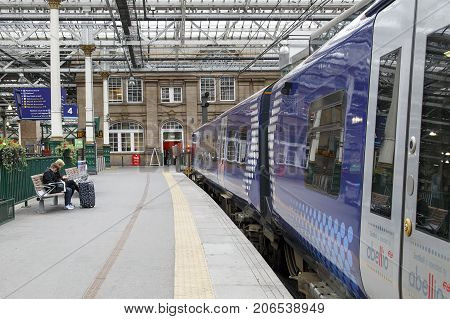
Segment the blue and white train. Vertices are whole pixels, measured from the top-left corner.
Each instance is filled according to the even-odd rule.
[[[232,194],[237,208],[251,214],[253,220],[260,224],[261,233],[274,249],[282,245],[290,273],[302,283],[323,282],[338,295],[362,298],[448,298],[450,294],[450,237],[449,233],[450,185],[450,0],[380,0],[374,2],[365,12],[294,70],[272,85],[253,95],[194,132],[193,141],[193,167],[217,193],[227,191]]]

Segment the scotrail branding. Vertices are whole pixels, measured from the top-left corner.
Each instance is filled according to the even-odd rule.
[[[377,250],[373,246],[373,242],[371,242],[371,244],[367,249],[367,258],[373,262],[380,267],[385,269],[386,271],[389,267],[389,259],[393,258],[393,254],[390,250],[387,255],[385,251],[385,250],[381,244]]]
[[[418,293],[429,299],[444,299],[444,291],[440,287],[441,285],[437,284],[437,281],[433,273],[428,273],[427,277],[422,278],[418,272],[418,267],[416,266],[415,273],[410,271],[409,276],[409,281],[410,287],[414,288]],[[442,288],[446,286],[446,281],[442,284]]]

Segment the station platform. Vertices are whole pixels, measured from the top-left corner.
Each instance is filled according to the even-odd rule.
[[[240,298],[293,298],[269,266],[253,246],[215,202],[201,189],[183,174],[164,168],[113,168],[104,171],[99,175],[89,177],[95,182],[96,194],[96,207],[91,209],[79,209],[79,199],[74,195],[73,204],[78,207],[71,211],[63,210],[63,206],[47,206],[47,214],[36,214],[37,202],[33,200],[30,206],[16,210],[16,219],[0,227],[0,298],[7,298]]]

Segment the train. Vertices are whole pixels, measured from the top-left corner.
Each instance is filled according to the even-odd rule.
[[[438,0],[376,0],[357,18],[289,73],[271,85],[254,94],[195,131],[192,138],[192,165],[194,172],[212,195],[227,204],[231,213],[260,244],[261,250],[269,250],[275,263],[282,261],[291,277],[297,280],[299,289],[306,297],[329,298],[419,298],[440,299],[450,297],[450,237],[449,233],[450,181],[450,137],[449,84],[450,2]]]

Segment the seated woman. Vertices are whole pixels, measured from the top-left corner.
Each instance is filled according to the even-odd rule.
[[[60,161],[64,163],[61,159],[56,162],[52,163],[50,167],[43,175],[43,183],[45,184],[58,183],[63,182],[62,178],[59,172],[59,165],[62,163],[56,163]],[[75,190],[71,187],[66,184],[65,199],[65,209],[70,210],[74,209],[74,207],[71,202],[71,199],[74,191]],[[61,184],[60,186],[56,186],[51,192],[52,193],[57,193],[63,191],[63,187]]]
[[[66,187],[70,187],[73,191],[77,191],[79,194],[79,188],[76,182],[72,180],[67,180],[67,175],[61,176],[60,171],[65,165],[64,161],[60,159],[59,159],[54,163],[57,165],[58,169],[57,173],[58,177],[66,183]]]

